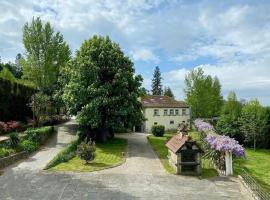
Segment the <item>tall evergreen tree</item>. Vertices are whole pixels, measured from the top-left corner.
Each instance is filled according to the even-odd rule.
[[[165,87],[164,90],[164,96],[168,96],[174,98],[174,95],[170,87]]]
[[[158,66],[156,66],[153,76],[152,83],[152,94],[155,95],[162,95],[163,91],[162,90],[162,86],[161,81],[162,79],[160,70]]]

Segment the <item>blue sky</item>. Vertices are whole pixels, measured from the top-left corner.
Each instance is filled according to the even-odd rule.
[[[229,91],[235,91],[238,97],[246,99],[258,98],[262,104],[270,106],[270,1],[259,0],[255,1],[228,0],[224,1],[162,0],[106,0],[102,1],[94,0],[89,1],[83,0],[67,0],[63,1],[57,0],[31,1],[23,0],[0,0],[0,54],[2,61],[14,61],[16,54],[24,52],[22,41],[22,26],[34,16],[39,16],[45,21],[50,21],[56,30],[62,33],[74,52],[78,49],[84,40],[90,38],[93,34],[108,35],[119,44],[126,54],[133,60],[136,72],[144,77],[144,86],[150,89],[152,75],[154,67],[158,65],[162,72],[164,86],[170,86],[178,99],[183,99],[184,78],[186,73],[195,68],[202,67],[206,73],[218,77],[222,85],[222,94],[226,97]]]

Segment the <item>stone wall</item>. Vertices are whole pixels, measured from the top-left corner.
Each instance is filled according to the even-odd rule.
[[[28,152],[24,151],[22,152],[20,152],[7,157],[1,158],[0,159],[0,169],[3,168],[4,168],[20,160],[25,158],[29,155]]]

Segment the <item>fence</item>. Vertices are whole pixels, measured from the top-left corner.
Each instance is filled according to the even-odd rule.
[[[255,199],[264,200],[270,200],[270,193],[261,186],[260,185],[254,178],[250,176],[246,170],[242,170],[242,174],[241,175],[243,179],[243,180],[248,188],[252,191],[253,196]]]

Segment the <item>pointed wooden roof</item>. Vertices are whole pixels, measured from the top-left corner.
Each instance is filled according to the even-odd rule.
[[[170,149],[172,152],[176,153],[180,151],[183,146],[184,146],[186,142],[190,142],[194,144],[198,147],[199,151],[203,152],[202,151],[202,150],[199,145],[197,145],[195,141],[189,136],[180,134],[178,134],[174,135],[166,144],[166,147]]]

